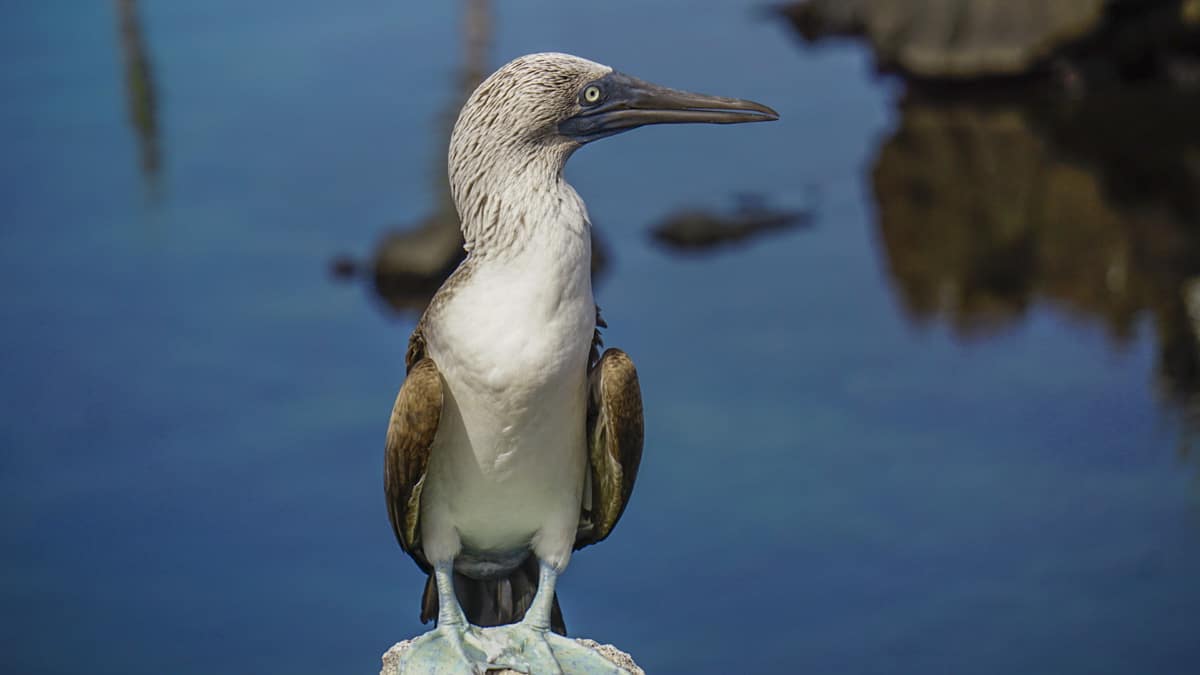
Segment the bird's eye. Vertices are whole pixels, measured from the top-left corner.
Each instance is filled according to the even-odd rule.
[[[602,92],[599,86],[595,85],[589,85],[582,91],[582,99],[585,104],[596,104],[602,99]]]

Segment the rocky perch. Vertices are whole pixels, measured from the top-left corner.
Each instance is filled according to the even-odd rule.
[[[645,675],[644,671],[634,661],[630,655],[608,644],[601,644],[589,639],[578,638],[574,640],[580,645],[596,651],[617,666],[627,671],[632,675]],[[406,640],[393,645],[382,657],[382,668],[379,675],[400,675],[399,667],[401,656],[412,644],[412,640]],[[515,671],[507,670],[490,670],[487,672],[502,675],[512,674],[516,675]]]

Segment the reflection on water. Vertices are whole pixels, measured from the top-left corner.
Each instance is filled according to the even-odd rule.
[[[138,15],[137,0],[115,0],[118,12],[120,42],[124,65],[126,94],[129,120],[137,135],[142,170],[148,177],[158,173],[160,166],[160,147],[156,93],[151,64]]]
[[[1195,201],[1200,182],[1200,138],[1193,120],[1200,119],[1200,97],[1158,87],[1058,105],[1011,100],[986,103],[909,98],[903,105],[898,129],[882,145],[871,177],[878,206],[878,227],[890,270],[904,307],[916,319],[943,318],[964,335],[988,332],[1012,323],[1036,301],[1045,301],[1072,314],[1101,320],[1117,342],[1129,340],[1142,316],[1151,316],[1159,343],[1159,370],[1170,392],[1188,399],[1200,392],[1197,324],[1188,309],[1200,276],[1200,232]]]
[[[616,140],[573,161],[572,172],[621,264],[598,291],[613,338],[639,360],[647,404],[647,449],[635,503],[614,544],[573,560],[563,599],[580,632],[623,646],[654,672],[883,672],[1190,673],[1200,652],[1189,617],[1200,613],[1197,449],[1178,462],[1179,415],[1163,415],[1154,379],[1178,402],[1198,399],[1196,333],[1200,310],[1196,108],[1181,43],[1154,33],[1154,49],[1129,51],[1145,77],[1107,76],[1083,57],[1049,67],[1030,90],[980,83],[907,94],[892,110],[890,88],[863,76],[870,54],[855,44],[800,51],[780,25],[752,20],[750,0],[681,13],[676,3],[639,3],[639,21],[588,3],[470,3],[464,44],[459,3],[111,3],[0,3],[0,83],[5,101],[0,137],[8,162],[0,278],[12,290],[1,304],[0,392],[9,412],[0,424],[0,593],[3,672],[76,673],[81,644],[95,673],[373,672],[385,647],[423,629],[410,607],[421,573],[398,554],[379,500],[381,424],[396,393],[409,326],[461,251],[441,150],[465,92],[501,59],[540,49],[566,49],[687,88],[750,96],[780,109],[780,123],[719,130],[682,126]],[[730,255],[665,255],[639,227],[667,204],[695,205],[737,189],[761,190],[771,210],[805,205],[802,185],[819,179],[821,228],[777,230]],[[396,321],[364,306],[361,296],[314,273],[338,249],[370,246],[383,214],[428,205],[357,268],[404,314]],[[178,171],[112,170],[133,135],[147,168],[178,162]],[[141,208],[147,174],[168,182],[159,209]],[[1149,0],[1109,5],[1167,12],[1173,3]],[[724,235],[738,205],[708,213]],[[170,223],[152,239],[128,224]],[[463,81],[452,93],[439,72]]]
[[[1187,0],[1164,0],[1136,3],[995,3],[984,0],[855,0],[845,3],[816,0],[785,6],[779,11],[807,42],[833,35],[858,36],[870,42],[880,68],[900,72],[910,81],[897,128],[879,149],[872,175],[880,236],[897,292],[908,314],[919,322],[942,317],[962,336],[988,333],[1014,323],[1036,302],[1045,302],[1068,313],[1101,321],[1118,345],[1130,342],[1141,319],[1149,317],[1157,340],[1159,381],[1170,398],[1194,403],[1200,391],[1200,157],[1200,4]]]
[[[378,296],[395,311],[421,313],[443,281],[455,268],[465,255],[457,212],[449,191],[445,153],[437,152],[435,161],[429,175],[433,184],[431,194],[436,196],[434,211],[414,227],[388,233],[377,245],[371,264],[372,281]],[[462,28],[464,55],[456,93],[439,117],[434,132],[442,139],[448,139],[462,104],[487,73],[487,57],[492,27],[489,0],[466,0]]]

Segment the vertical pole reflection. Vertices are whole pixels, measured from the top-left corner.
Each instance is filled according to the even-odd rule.
[[[463,30],[465,53],[456,91],[439,117],[436,127],[440,140],[429,177],[432,182],[431,193],[435,195],[435,209],[414,227],[389,233],[377,246],[373,257],[372,276],[376,293],[395,311],[423,311],[436,291],[465,255],[457,211],[449,190],[446,147],[460,108],[486,74],[488,50],[491,32],[491,24],[488,0],[467,0],[464,15]]]
[[[137,0],[115,0],[118,16],[120,41],[124,65],[126,93],[129,121],[137,135],[141,168],[145,176],[152,177],[158,173],[161,163],[156,94],[153,77],[153,73],[145,43],[137,10]]]
[[[467,0],[464,18],[464,40],[465,48],[462,77],[461,96],[458,105],[462,103],[487,74],[487,55],[490,48],[490,38],[492,31],[489,0]],[[453,112],[457,112],[457,105]]]
[[[364,269],[370,276],[377,294],[392,311],[422,313],[443,282],[465,256],[458,214],[449,189],[447,163],[447,146],[461,107],[489,73],[488,57],[493,29],[490,0],[465,0],[462,25],[463,57],[456,92],[438,118],[437,129],[439,141],[433,168],[428,175],[432,181],[431,194],[436,195],[434,210],[413,226],[387,234],[376,247],[368,268]],[[594,283],[602,276],[606,263],[605,246],[592,229],[592,274]],[[359,267],[351,259],[339,258],[334,260],[333,271],[338,277],[349,277],[359,272]]]

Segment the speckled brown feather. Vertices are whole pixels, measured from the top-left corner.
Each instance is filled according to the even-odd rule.
[[[421,549],[419,521],[421,493],[433,443],[440,419],[443,401],[442,380],[433,361],[424,356],[423,342],[419,331],[415,331],[410,341],[408,359],[408,374],[397,396],[390,419],[385,446],[385,488],[389,518],[400,546],[427,573],[432,570]]]
[[[589,373],[589,402],[587,435],[589,444],[590,499],[585,497],[575,544],[576,550],[601,541],[608,536],[620,518],[631,496],[641,458],[644,434],[642,400],[637,375],[632,360],[620,349],[607,349]]]
[[[423,316],[421,321],[410,336],[405,360],[406,368],[406,373],[410,373],[416,363],[420,361],[425,355],[425,342],[422,327],[424,320]]]

